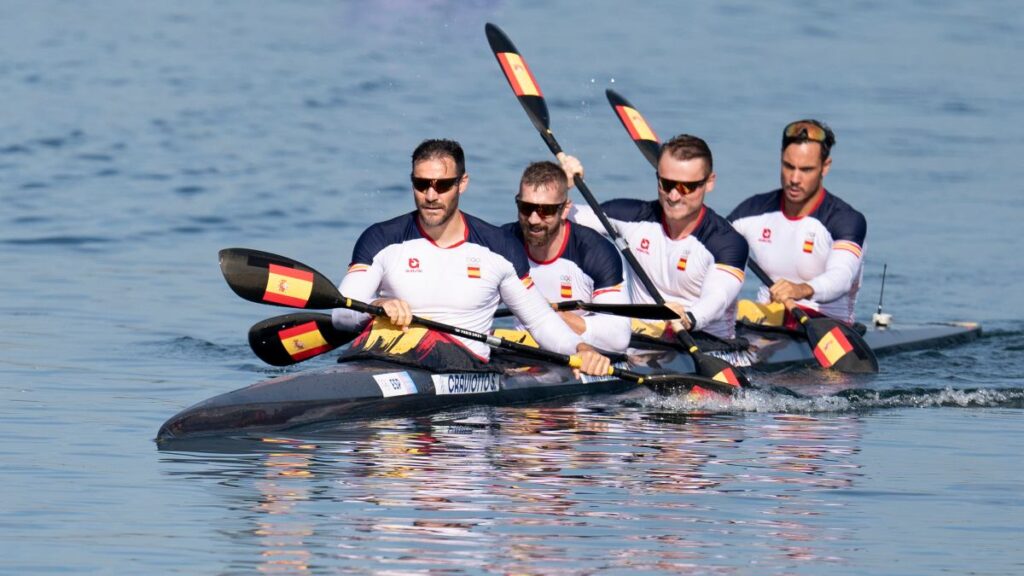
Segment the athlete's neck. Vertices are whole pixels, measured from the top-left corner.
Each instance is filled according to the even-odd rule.
[[[664,218],[664,226],[666,233],[671,240],[679,240],[688,236],[696,229],[699,224],[706,209],[703,205],[701,209],[689,215],[676,219]]]
[[[783,196],[783,212],[786,217],[792,219],[797,219],[805,217],[815,210],[819,204],[821,199],[825,192],[824,187],[820,187],[815,193],[802,202],[794,202],[788,199]]]
[[[460,210],[456,210],[456,212],[446,221],[434,226],[429,226],[421,219],[417,215],[418,223],[423,233],[431,239],[434,244],[442,248],[447,248],[455,245],[465,240],[467,230],[464,217]]]
[[[550,239],[550,241],[543,246],[536,246],[526,243],[528,253],[531,259],[536,262],[549,262],[558,257],[563,250],[567,233],[568,222],[564,221],[558,230],[557,234]]]

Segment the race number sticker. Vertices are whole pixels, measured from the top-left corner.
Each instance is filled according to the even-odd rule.
[[[456,373],[452,374],[436,374],[432,375],[436,395],[478,394],[483,393],[496,392],[500,390],[500,375],[495,373]]]
[[[415,384],[410,376],[407,372],[392,372],[394,373],[375,374],[373,377],[377,383],[384,397],[388,397],[415,394],[418,392]]]

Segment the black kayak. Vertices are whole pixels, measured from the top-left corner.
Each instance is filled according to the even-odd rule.
[[[280,376],[213,397],[185,409],[166,421],[157,432],[158,443],[192,437],[279,430],[337,421],[421,414],[469,405],[504,405],[533,403],[583,395],[620,393],[636,388],[638,384],[610,377],[575,377],[571,368],[495,353],[508,368],[495,372],[432,373],[423,369],[376,359],[362,359]],[[740,324],[737,335],[750,344],[741,350],[726,346],[714,353],[740,366],[771,370],[792,366],[816,364],[806,341],[789,332],[757,329]],[[979,337],[982,329],[977,324],[961,323],[868,329],[864,338],[878,356],[900,351],[935,348],[969,341]],[[616,365],[642,374],[689,373],[694,370],[690,356],[673,350],[668,344],[647,350],[631,350],[627,360]]]

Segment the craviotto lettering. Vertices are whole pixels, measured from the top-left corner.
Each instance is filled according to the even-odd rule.
[[[436,394],[440,395],[455,394],[474,394],[496,392],[500,390],[500,375],[491,373],[462,373],[458,374],[436,374],[431,376],[434,381]]]

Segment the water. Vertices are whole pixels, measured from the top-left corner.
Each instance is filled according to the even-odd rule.
[[[1023,71],[1024,10],[1014,2],[654,3],[352,2],[6,2],[0,3],[0,89],[4,102],[0,140],[0,265],[6,272],[0,339],[0,573],[151,573],[506,573],[1021,573],[1024,309],[1019,300],[1024,135]],[[546,94],[557,139],[586,164],[588,184],[600,198],[653,195],[650,170],[609,110],[602,92],[613,87],[637,105],[662,137],[685,131],[706,137],[715,153],[718,185],[707,201],[720,212],[777,183],[779,130],[789,119],[818,115],[835,127],[839,141],[827,185],[869,217],[868,265],[859,314],[873,312],[883,262],[889,263],[885,305],[898,321],[971,320],[985,324],[986,337],[965,347],[884,357],[880,376],[858,383],[868,392],[824,397],[830,384],[812,370],[757,376],[758,384],[799,385],[820,397],[793,400],[765,394],[709,415],[679,401],[635,394],[540,407],[466,410],[423,418],[354,423],[306,436],[246,437],[161,453],[151,440],[162,421],[186,405],[277,373],[249,354],[243,335],[252,323],[283,311],[238,300],[220,278],[215,252],[230,245],[290,254],[338,279],[361,228],[410,208],[407,155],[423,137],[446,136],[464,143],[472,180],[463,208],[496,223],[512,218],[511,196],[523,165],[548,154],[502,78],[482,34],[487,20],[499,24],[516,41]]]

